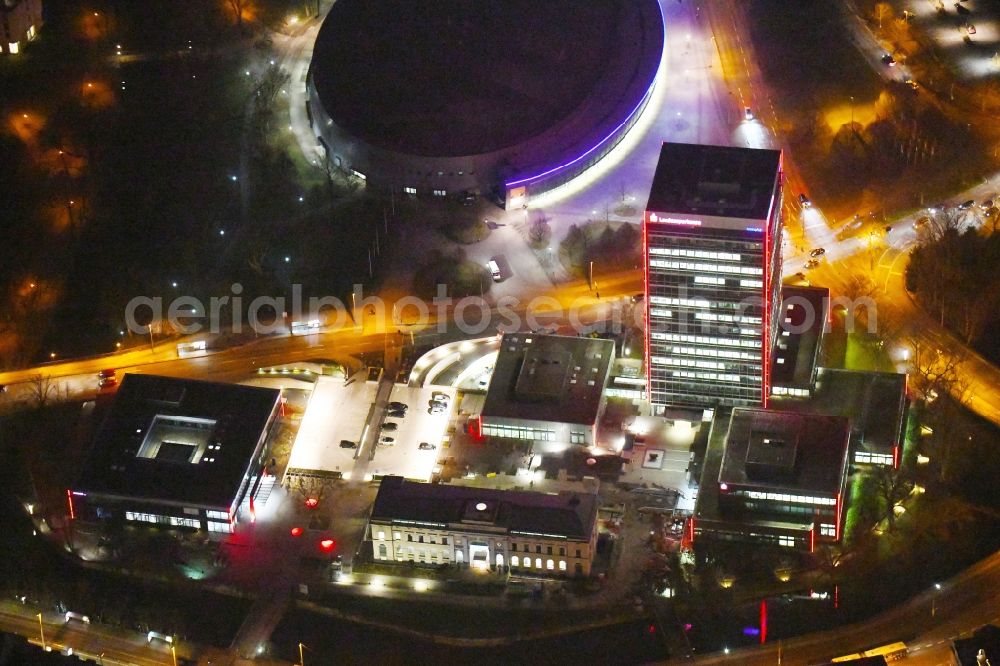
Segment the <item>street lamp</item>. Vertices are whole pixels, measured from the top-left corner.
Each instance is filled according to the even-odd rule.
[[[173,666],[177,666],[176,647],[172,644],[171,643],[170,650],[171,650],[172,662]]]
[[[36,614],[37,619],[38,617],[40,632],[40,636],[42,648],[43,650],[47,651],[42,620],[42,615],[40,612]]]
[[[300,642],[299,641],[298,646],[300,659],[300,663],[299,666],[305,666],[304,661],[304,655],[303,650],[305,646]]]
[[[936,602],[937,594],[941,589],[942,587],[940,583],[934,583],[934,593],[932,597],[931,614],[932,617],[935,617],[936,613]]]

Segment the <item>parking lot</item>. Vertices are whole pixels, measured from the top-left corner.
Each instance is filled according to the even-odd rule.
[[[339,476],[349,478],[355,464],[357,449],[340,447],[341,441],[360,442],[367,422],[372,413],[372,406],[375,400],[378,383],[360,380],[347,383],[341,378],[321,377],[317,381],[309,401],[290,455],[286,477],[304,474]]]
[[[375,476],[398,475],[412,480],[427,481],[431,478],[451,416],[456,406],[455,390],[447,387],[418,387],[396,384],[391,391],[389,402],[407,405],[404,416],[389,416],[389,409],[381,425],[381,435],[368,468],[368,474]],[[431,403],[434,397],[446,396],[447,407],[432,410]]]

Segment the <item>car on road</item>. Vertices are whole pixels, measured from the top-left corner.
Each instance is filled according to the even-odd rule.
[[[810,256],[814,258],[824,255],[826,252],[825,248],[820,247],[814,249],[810,251]]]
[[[967,23],[964,27],[967,33],[970,35],[976,34],[976,26],[970,23]]]
[[[632,296],[630,300],[633,304],[642,302],[645,298],[645,293],[637,293]]]
[[[919,83],[912,79],[906,79],[904,83],[910,88],[914,91],[918,91],[920,87]]]
[[[98,372],[98,384],[100,388],[111,387],[117,385],[116,373],[116,369],[106,369]]]
[[[980,206],[983,210],[987,210],[993,207],[994,203],[992,199],[988,199],[983,201],[980,205]]]
[[[432,393],[431,399],[434,401],[438,401],[447,403],[450,399],[450,395],[446,393],[440,391],[436,391]]]
[[[885,53],[881,58],[881,62],[887,66],[892,67],[896,66],[896,62],[893,56],[889,53]]]
[[[392,437],[386,436],[382,436],[379,441],[381,444],[388,445],[392,446],[395,442],[394,438]]]
[[[820,262],[816,259],[809,259],[804,265],[805,269],[810,269],[814,268],[819,265]]]
[[[744,116],[745,120],[750,121],[754,120],[754,113],[750,107],[744,107]]]
[[[918,230],[924,227],[930,222],[930,218],[925,216],[921,217],[914,221],[913,226],[914,230]]]
[[[494,282],[501,282],[511,277],[513,272],[505,255],[502,254],[491,257],[487,263],[487,267],[491,275]]]
[[[393,418],[404,418],[406,415],[406,411],[402,410],[391,410],[387,412],[387,416]]]
[[[340,448],[348,449],[352,449],[357,448],[357,443],[349,440],[341,440],[339,444]]]
[[[804,193],[800,193],[798,198],[800,205],[804,208],[808,208],[812,205],[811,201]]]
[[[404,403],[396,401],[392,401],[387,404],[388,409],[393,410],[400,410],[405,411],[409,407]]]
[[[968,200],[958,205],[958,210],[968,210],[972,208],[975,204],[975,200]]]
[[[384,422],[381,426],[381,430],[385,431],[389,431],[389,432],[397,430],[398,424],[394,422]]]
[[[436,446],[427,442],[421,442],[418,446],[419,451],[420,450],[433,450],[437,448]]]

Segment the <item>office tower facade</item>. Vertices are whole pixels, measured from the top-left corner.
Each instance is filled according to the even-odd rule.
[[[766,406],[769,392],[770,357],[777,331],[781,267],[782,151],[686,144],[663,143],[643,220],[645,277],[647,393],[656,413],[668,406],[716,407],[723,406]]]

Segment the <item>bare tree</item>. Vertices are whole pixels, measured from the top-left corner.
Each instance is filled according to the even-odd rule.
[[[894,527],[896,515],[895,506],[912,492],[914,484],[901,469],[894,469],[889,466],[878,466],[873,473],[874,485],[876,494],[884,510],[884,515],[889,531]]]
[[[38,408],[42,408],[59,395],[50,375],[35,374],[28,380],[30,400],[32,405]]]
[[[539,217],[532,222],[528,233],[531,244],[535,247],[542,247],[547,244],[551,236],[551,230],[547,220],[543,217]]]

